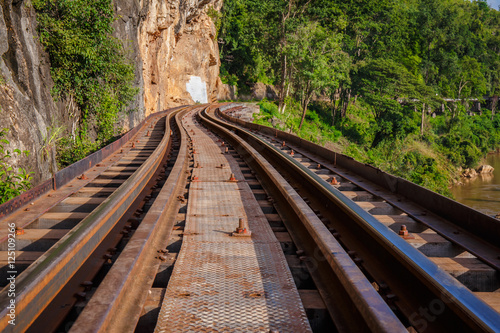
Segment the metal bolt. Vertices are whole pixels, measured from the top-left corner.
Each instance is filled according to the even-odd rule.
[[[337,181],[336,177],[332,177],[332,179],[330,183],[332,185],[339,185],[341,184]]]
[[[239,221],[238,226],[235,231],[235,232],[232,233],[233,236],[251,236],[251,232],[249,229],[247,221],[243,218],[239,218]]]
[[[89,291],[92,287],[93,286],[93,282],[89,281],[85,281],[81,283],[81,287],[82,285],[86,291]]]
[[[86,293],[84,292],[79,292],[74,295],[77,299],[81,300],[85,300],[86,298]]]
[[[234,173],[231,173],[229,180],[231,182],[236,182],[237,181],[234,175]]]

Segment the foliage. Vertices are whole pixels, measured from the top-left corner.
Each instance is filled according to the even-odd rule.
[[[222,22],[222,14],[214,8],[215,7],[210,6],[207,11],[207,15],[211,18],[214,24],[216,29],[216,33],[215,38],[217,38]]]
[[[62,168],[84,158],[99,149],[98,142],[92,142],[87,139],[81,139],[77,137],[76,140],[64,137],[62,138],[57,146],[58,163],[58,167]]]
[[[29,151],[22,151],[18,149],[14,149],[12,152],[5,149],[4,145],[8,145],[11,143],[4,138],[8,131],[8,129],[4,128],[0,131],[0,204],[10,200],[31,188],[32,171],[28,173],[24,168],[19,168],[18,172],[15,172],[8,162],[9,159],[15,156],[29,155]]]
[[[127,106],[137,93],[137,89],[133,88],[134,70],[132,64],[126,60],[121,43],[115,38],[111,36],[114,16],[111,0],[33,0],[33,6],[37,12],[37,16],[40,41],[49,54],[51,66],[51,72],[55,85],[52,92],[55,98],[63,98],[70,96],[75,100],[81,112],[78,130],[72,144],[73,147],[87,141],[90,133],[96,133],[96,148],[104,145],[116,135],[118,130],[115,125],[119,113],[125,110]],[[77,161],[74,159],[67,162]]]
[[[221,28],[221,75],[226,82],[237,83],[241,92],[258,81],[276,85],[279,92],[277,107],[267,101],[261,102],[261,113],[256,122],[293,132],[315,142],[330,142],[349,155],[449,196],[447,187],[459,167],[474,167],[485,153],[500,146],[500,119],[496,113],[494,103],[481,115],[471,116],[471,99],[482,101],[485,94],[497,102],[500,92],[500,12],[489,8],[485,0],[401,0],[362,1],[348,0],[273,0],[262,2],[251,0],[226,0],[222,8],[223,20]]]

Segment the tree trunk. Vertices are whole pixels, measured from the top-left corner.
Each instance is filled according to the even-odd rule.
[[[304,121],[306,115],[308,103],[309,103],[310,98],[308,97],[304,102],[302,116],[301,121],[299,126],[298,131],[300,131]]]
[[[286,95],[285,97],[286,85],[287,65],[287,59],[286,55],[283,55],[282,60],[282,69],[281,78],[282,80],[279,93],[279,97],[278,110],[280,114],[283,114],[286,106],[285,105],[285,101]]]
[[[496,110],[495,110],[498,103],[499,96],[496,95],[492,97],[492,105],[491,107],[492,111],[491,119],[493,122],[494,115]]]
[[[423,103],[422,108],[421,122],[421,126],[420,135],[423,136],[424,130],[425,113],[425,103]]]
[[[332,117],[332,121],[331,125],[334,126],[335,122],[336,115],[338,110],[337,102],[337,98],[335,97],[339,96],[340,92],[340,88],[337,88],[332,94],[330,98],[330,100],[332,104],[332,112],[331,110]]]
[[[300,131],[302,126],[306,115],[308,103],[309,103],[312,94],[310,91],[311,82],[309,81],[308,80],[304,94],[304,97],[302,101],[303,105],[302,106],[303,108],[301,121],[298,130],[299,133]]]
[[[350,89],[346,89],[342,106],[341,112],[341,116],[343,119],[346,115],[347,111],[351,98],[351,91]]]

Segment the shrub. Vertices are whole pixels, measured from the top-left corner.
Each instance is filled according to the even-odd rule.
[[[8,145],[10,142],[3,137],[8,133],[8,128],[3,128],[0,132],[0,204],[10,200],[31,188],[32,171],[28,173],[24,168],[19,168],[17,174],[9,164],[8,160],[15,155],[29,155],[29,151],[20,151],[19,149],[15,149],[11,152],[5,149],[4,144]]]

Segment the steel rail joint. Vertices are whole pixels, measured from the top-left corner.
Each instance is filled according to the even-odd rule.
[[[127,208],[137,197],[149,181],[161,161],[169,140],[169,134],[165,133],[164,138],[145,163],[113,193],[48,251],[39,258],[16,279],[16,297],[15,301],[16,313],[16,326],[8,324],[8,318],[10,299],[8,295],[8,285],[0,293],[0,329],[7,331],[23,331],[30,325],[69,280],[91,254],[125,212]]]
[[[204,122],[223,131],[226,135],[231,137],[263,168],[281,193],[288,201],[313,238],[315,239],[320,250],[351,299],[355,300],[354,304],[363,317],[368,326],[375,332],[406,332],[405,328],[382,298],[375,290],[356,264],[352,260],[342,247],[326,228],[316,215],[309,215],[303,212],[309,210],[308,206],[275,169],[251,146],[231,131],[222,127],[218,121],[208,115],[202,113],[201,118]],[[232,127],[238,131],[241,129]]]
[[[340,206],[342,210],[353,218],[357,223],[362,225],[380,240],[381,245],[393,252],[397,253],[399,258],[403,258],[403,262],[426,281],[428,286],[432,286],[436,294],[441,297],[446,296],[455,306],[455,310],[468,317],[483,330],[490,332],[500,332],[500,314],[498,313],[477,297],[469,290],[417,250],[372,216],[335,188],[327,185],[325,181],[313,172],[289,156],[247,130],[222,122],[214,117],[214,121],[242,132],[249,136],[275,153],[282,161],[286,161],[305,174],[316,183],[318,188]],[[219,109],[218,114],[222,114]]]

